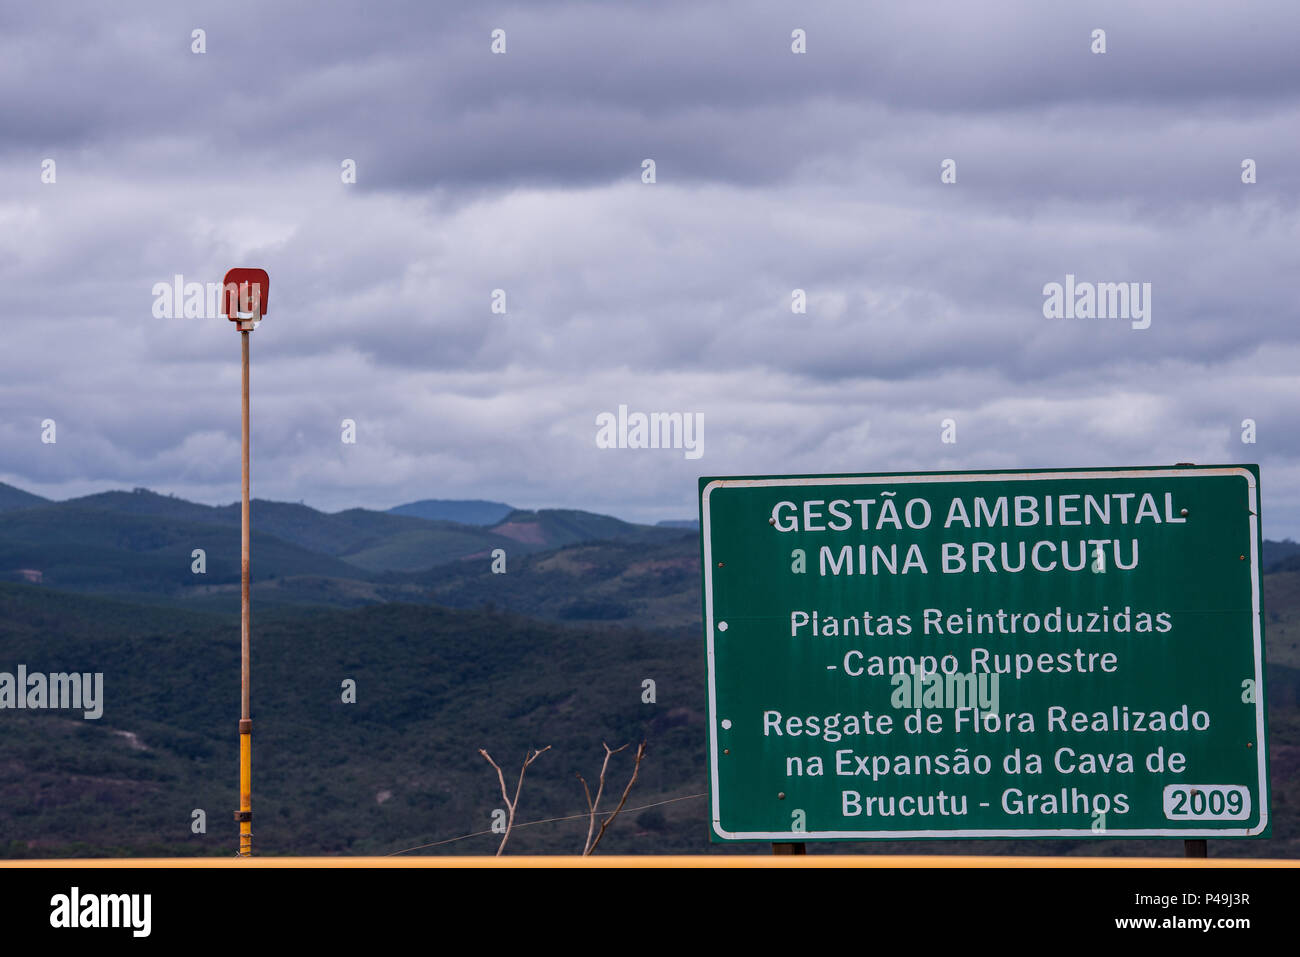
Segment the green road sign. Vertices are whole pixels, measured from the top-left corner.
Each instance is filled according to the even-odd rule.
[[[922,838],[1263,836],[1269,834],[1258,466],[1238,466],[724,478],[700,478],[704,611],[707,646],[711,829],[713,840],[783,841]]]

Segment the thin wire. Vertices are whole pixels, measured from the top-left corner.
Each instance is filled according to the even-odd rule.
[[[420,845],[391,853],[384,856],[395,856],[416,850],[444,845],[474,837],[497,833],[490,829],[444,840]],[[589,818],[591,811],[568,816],[541,820],[512,825],[512,829],[520,828],[534,825]],[[680,801],[707,796],[707,791],[695,794],[681,796],[637,807],[625,809],[627,811],[637,811],[660,806]]]

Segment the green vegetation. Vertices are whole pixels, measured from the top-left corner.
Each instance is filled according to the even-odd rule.
[[[698,536],[678,532],[675,539],[660,545],[605,543],[574,545],[553,551],[513,558],[508,565],[508,588],[502,588],[502,576],[492,574],[488,562],[448,564],[419,576],[391,576],[379,580],[386,583],[426,584],[425,594],[439,604],[463,609],[494,603],[519,613],[555,621],[595,620],[606,621],[631,620],[643,627],[682,637],[701,636],[700,610],[701,606]]]
[[[563,628],[506,614],[391,604],[357,610],[259,616],[254,649],[255,833],[260,854],[382,853],[489,828],[491,811],[501,805],[495,775],[476,750],[485,747],[508,770],[530,745],[554,747],[529,772],[520,821],[563,816],[585,808],[576,773],[598,773],[602,738],[616,745],[645,738],[651,743],[632,806],[703,790],[701,653],[698,642],[662,639],[638,632]],[[5,712],[9,733],[0,738],[0,761],[7,769],[0,792],[10,856],[119,853],[230,854],[237,765],[238,620],[129,605],[17,585],[0,585],[0,642],[8,659],[34,670],[103,671],[106,701],[103,719],[89,722],[67,712]],[[666,823],[642,834],[629,819],[605,837],[609,850],[703,849],[703,801],[699,799],[661,807]],[[580,851],[585,824],[524,828],[511,838],[512,850]],[[447,846],[442,852],[481,853],[495,849],[492,834]],[[209,834],[190,835],[190,813],[196,807],[208,812]],[[641,703],[642,680],[657,681],[658,703]],[[341,681],[356,681],[357,704],[341,704]],[[625,771],[616,758],[611,774]]]

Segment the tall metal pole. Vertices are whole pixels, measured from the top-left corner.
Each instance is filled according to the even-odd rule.
[[[250,591],[250,479],[249,456],[249,330],[241,328],[242,378],[241,403],[242,449],[241,459],[242,487],[241,572],[241,719],[239,723],[240,745],[240,808],[236,815],[240,830],[239,856],[246,857],[252,854],[251,803],[251,737],[250,692],[250,648],[251,626]]]

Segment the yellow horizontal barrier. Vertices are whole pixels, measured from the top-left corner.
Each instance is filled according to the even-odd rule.
[[[1216,868],[1300,868],[1300,860],[1229,858],[1039,857],[952,855],[813,855],[783,855],[541,856],[478,857],[474,856],[295,857],[213,858],[105,858],[0,861],[0,868],[474,868],[479,867],[534,868],[592,867],[597,868],[846,868]]]

